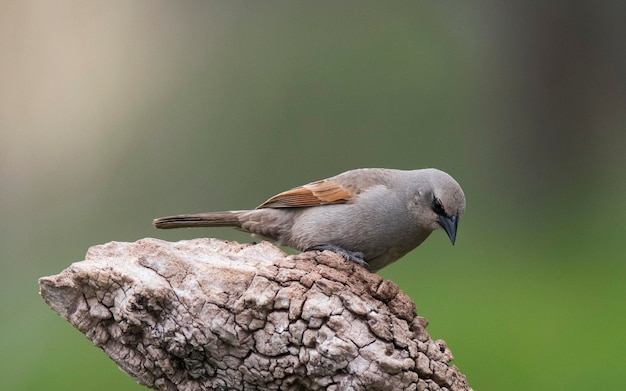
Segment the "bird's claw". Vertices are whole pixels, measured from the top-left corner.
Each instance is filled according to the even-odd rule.
[[[325,245],[320,245],[311,247],[306,251],[322,251],[326,250],[334,252],[342,256],[345,260],[349,262],[353,262],[369,270],[369,265],[364,259],[364,254],[361,252],[355,252],[347,250],[339,246],[330,244]]]

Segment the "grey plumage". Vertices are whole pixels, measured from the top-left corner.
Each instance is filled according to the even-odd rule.
[[[241,230],[301,251],[312,249],[330,249],[338,252],[348,259],[367,264],[371,270],[377,270],[395,261],[422,243],[432,231],[441,228],[445,230],[453,244],[456,238],[457,224],[465,209],[465,196],[459,184],[449,175],[437,169],[405,170],[384,169],[358,169],[345,172],[336,176],[289,190],[271,198],[256,209],[250,210],[181,215],[161,218],[154,220],[156,228],[206,227],[231,226]]]

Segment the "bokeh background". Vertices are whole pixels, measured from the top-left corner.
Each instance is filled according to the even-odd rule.
[[[156,231],[151,225],[152,218],[176,213],[251,208],[280,191],[356,167],[441,168],[456,177],[467,194],[467,209],[454,247],[440,231],[405,258],[379,272],[407,292],[430,322],[429,333],[448,342],[462,371],[476,390],[589,389],[626,389],[626,218],[626,3],[622,1],[477,2],[252,1],[13,1],[0,2],[0,357],[0,390],[143,390],[98,349],[46,306],[38,294],[37,278],[56,273],[83,257],[88,247],[110,241],[133,241],[147,236],[171,240],[208,236],[245,241],[250,237],[230,230]]]

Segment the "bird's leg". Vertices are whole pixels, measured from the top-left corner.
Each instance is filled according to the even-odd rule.
[[[369,265],[364,259],[364,254],[361,252],[355,252],[347,250],[339,246],[330,244],[326,244],[322,245],[318,245],[307,249],[306,251],[322,251],[326,250],[334,252],[340,255],[347,261],[356,263],[361,266],[369,270]]]

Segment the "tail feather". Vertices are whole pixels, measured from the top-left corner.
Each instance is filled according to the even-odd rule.
[[[218,212],[195,214],[187,214],[158,218],[153,221],[155,228],[168,229],[190,227],[233,227],[240,228],[241,224],[239,217],[242,211],[229,211],[225,212]]]

